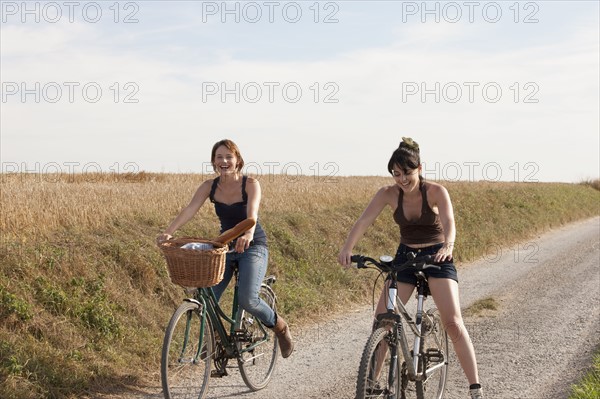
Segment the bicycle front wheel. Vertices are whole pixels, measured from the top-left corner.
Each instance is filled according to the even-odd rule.
[[[423,381],[416,381],[416,387],[417,399],[439,399],[443,398],[447,374],[448,354],[448,338],[436,309],[430,309],[423,318],[423,338],[421,339],[420,350],[423,360],[419,368],[425,368],[427,378]]]
[[[239,310],[242,312],[241,317],[241,326],[242,332],[238,337],[238,349],[240,353],[238,360],[238,364],[242,378],[246,384],[251,390],[256,391],[264,388],[269,382],[276,365],[278,350],[278,341],[272,330],[266,327],[256,318],[244,310]],[[276,298],[274,293],[270,287],[264,284],[262,284],[259,294],[260,298],[274,311],[276,311]]]
[[[167,327],[163,343],[161,363],[161,376],[163,391],[165,399],[203,399],[208,391],[208,382],[210,377],[211,357],[213,349],[212,329],[209,321],[206,317],[203,327],[202,322],[202,306],[196,303],[184,302],[174,313]]]
[[[399,352],[397,340],[392,328],[381,327],[375,330],[371,335],[364,349],[359,369],[357,385],[356,399],[387,398],[399,398],[400,386],[400,380],[399,375],[402,356]]]

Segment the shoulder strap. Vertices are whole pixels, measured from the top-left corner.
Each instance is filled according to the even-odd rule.
[[[420,189],[422,196],[422,215],[430,211],[430,207],[428,203],[425,182],[421,181],[420,184]]]
[[[399,194],[398,199],[398,207],[402,208],[403,200],[403,192],[402,188],[398,187]]]
[[[248,199],[246,188],[247,176],[243,176],[242,185],[242,200],[244,204],[246,204]]]
[[[403,203],[403,192],[402,188],[398,187],[399,194],[398,197],[398,202],[396,210],[394,213],[395,218],[396,222],[400,225],[402,222],[402,224],[406,222],[406,219],[404,218]]]
[[[210,193],[209,198],[212,203],[215,203],[214,196],[220,177],[218,177],[214,179],[212,184]]]

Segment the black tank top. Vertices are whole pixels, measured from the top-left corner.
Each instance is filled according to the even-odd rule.
[[[416,220],[410,221],[405,218],[403,208],[403,191],[400,187],[399,192],[398,205],[393,215],[395,221],[400,227],[401,243],[409,245],[412,244],[443,243],[445,239],[443,233],[443,228],[438,214],[433,211],[428,204],[425,183],[421,182],[419,187],[422,195],[422,207],[420,217]]]
[[[221,225],[221,233],[233,227],[240,222],[247,218],[247,204],[248,198],[246,190],[246,186],[247,176],[243,176],[242,181],[242,200],[243,201],[231,204],[225,204],[214,200],[214,196],[220,177],[214,178],[212,185],[209,198],[214,205],[216,214],[219,218]],[[253,240],[250,245],[267,245],[267,239],[266,234],[257,219]]]

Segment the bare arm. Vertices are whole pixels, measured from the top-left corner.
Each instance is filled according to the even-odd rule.
[[[246,187],[246,191],[248,196],[247,209],[247,218],[251,218],[258,221],[258,213],[262,194],[260,185],[258,180],[248,176]],[[253,240],[255,228],[254,226],[237,239],[235,248],[236,252],[242,252],[250,246],[250,242]]]
[[[351,264],[352,251],[357,242],[359,241],[367,230],[375,221],[386,205],[392,205],[394,202],[394,188],[391,186],[381,188],[375,195],[367,207],[352,228],[338,256],[338,262],[345,267]]]
[[[435,261],[439,262],[452,259],[453,255],[452,256],[456,234],[454,215],[453,208],[450,197],[447,191],[443,186],[435,184],[430,187],[431,196],[427,196],[432,199],[433,205],[437,207],[444,234],[444,245],[438,252],[435,257]]]
[[[159,243],[172,237],[174,232],[191,220],[209,196],[212,182],[213,181],[209,180],[202,183],[195,193],[190,202],[176,217],[162,234],[157,237],[157,241]]]

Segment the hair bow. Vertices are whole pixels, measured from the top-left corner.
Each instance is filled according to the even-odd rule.
[[[418,151],[419,151],[419,146],[412,138],[408,137],[402,137],[402,143],[403,143],[408,147],[411,149]]]

